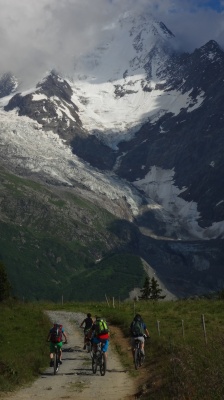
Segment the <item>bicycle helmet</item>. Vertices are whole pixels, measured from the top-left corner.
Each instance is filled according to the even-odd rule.
[[[134,318],[135,321],[141,321],[142,319],[141,315],[140,314],[136,314]]]

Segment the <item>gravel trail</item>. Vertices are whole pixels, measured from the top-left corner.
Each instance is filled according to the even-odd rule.
[[[92,372],[90,355],[83,348],[83,335],[82,331],[79,327],[79,325],[86,315],[82,313],[55,311],[46,311],[53,322],[55,320],[63,324],[68,337],[68,344],[63,346],[63,363],[60,367],[56,376],[53,375],[53,368],[47,368],[45,372],[30,386],[22,389],[12,395],[6,395],[5,400],[57,400],[61,399],[74,400],[88,400],[90,397],[98,400],[120,400],[135,399],[135,394],[136,391],[133,380],[129,377],[128,372],[124,370],[118,358],[117,354],[115,354],[110,345],[108,352],[108,364],[105,376],[101,376],[99,370],[95,376]]]

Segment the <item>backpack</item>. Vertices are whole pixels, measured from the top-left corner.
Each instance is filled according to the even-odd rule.
[[[54,343],[58,343],[62,341],[62,325],[56,324],[54,324],[53,329],[52,327],[51,332],[50,341]]]
[[[138,336],[142,336],[144,334],[144,330],[143,325],[141,320],[137,319],[135,321],[134,319],[131,325],[131,331],[132,335],[137,337]]]
[[[95,325],[95,329],[96,335],[107,334],[109,331],[106,321],[102,320],[104,319],[98,319],[100,320],[96,320]]]

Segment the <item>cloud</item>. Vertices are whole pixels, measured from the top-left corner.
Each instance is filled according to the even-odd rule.
[[[163,21],[179,40],[181,50],[191,51],[212,39],[216,40],[224,47],[223,29],[224,30],[223,14],[202,6],[209,1],[197,0],[84,0],[25,0],[0,0],[0,37],[1,57],[0,74],[6,71],[12,71],[28,85],[34,80],[40,79],[45,72],[53,68],[66,72],[72,71],[75,57],[93,47],[102,33],[102,27],[125,10],[135,8],[139,11],[149,9],[157,19]]]
[[[35,2],[32,0],[0,0],[0,34],[1,62],[0,73],[10,70],[22,79],[32,79],[42,74],[47,70],[54,68],[64,71],[68,71],[72,69],[74,59],[79,53],[84,52],[93,46],[100,34],[103,25],[106,21],[111,19],[114,7],[106,0],[93,0],[90,2],[87,0],[39,0]]]
[[[210,2],[207,0],[165,0],[159,2],[155,1],[151,3],[151,8],[157,16],[159,18],[165,23],[178,39],[181,49],[190,52],[203,45],[211,39],[216,40],[224,50],[224,11],[219,11],[222,7],[220,2],[215,0]]]
[[[122,3],[128,3],[130,7],[137,7],[141,11],[143,11],[147,8],[153,15],[157,19],[163,22],[172,32],[176,37],[178,39],[181,50],[190,52],[203,45],[207,42],[212,39],[217,41],[224,50],[224,0],[218,1],[220,0],[130,0]],[[119,2],[119,0],[115,0],[115,4]]]

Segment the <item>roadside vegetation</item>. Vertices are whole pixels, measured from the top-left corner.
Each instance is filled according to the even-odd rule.
[[[140,313],[146,322],[151,338],[146,341],[146,360],[143,368],[138,371],[134,370],[129,349],[119,347],[119,338],[113,333],[111,340],[118,351],[121,359],[136,381],[141,377],[140,399],[163,400],[169,399],[176,400],[220,400],[224,398],[224,305],[223,300],[214,300],[202,299],[175,301],[171,302],[165,301],[160,302],[151,300],[134,302],[122,302],[109,299],[108,303],[87,303],[45,304],[22,304],[15,302],[0,303],[0,308],[2,327],[5,339],[4,344],[0,357],[0,391],[11,390],[27,381],[34,379],[48,364],[48,347],[46,343],[46,336],[50,323],[42,310],[47,309],[59,310],[99,314],[107,318],[109,324],[119,327],[128,340],[129,334],[129,325],[136,312]]]
[[[0,315],[1,323],[2,343],[0,355],[0,392],[10,391],[28,382],[32,382],[49,363],[49,346],[46,342],[47,333],[50,327],[50,323],[47,317],[43,312],[43,307],[36,304],[24,304],[11,300],[7,300],[9,301],[0,303]]]

